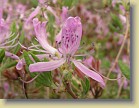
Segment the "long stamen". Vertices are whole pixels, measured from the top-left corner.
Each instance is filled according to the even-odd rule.
[[[27,50],[31,51],[42,52],[48,54],[50,54],[48,52],[44,50],[40,50],[39,48],[39,50],[28,48],[23,45],[19,42],[18,42],[21,47]]]
[[[41,49],[37,47],[41,46],[39,45],[35,45],[34,43],[30,43],[33,45],[27,48],[32,48]]]
[[[18,43],[14,44],[16,45],[10,46],[3,46],[1,47],[0,45],[0,48],[4,48],[7,49],[8,48],[12,48],[18,45]]]
[[[40,50],[32,49],[27,49],[30,51],[42,52],[48,54],[50,54],[48,52],[44,50]]]
[[[15,35],[15,33],[11,33],[13,32],[9,33],[9,36],[4,39],[6,40],[10,38]]]
[[[13,44],[18,37],[20,35],[18,34],[15,38],[11,40],[1,44],[0,46],[4,46],[4,45],[12,43]]]
[[[57,43],[57,40],[56,43],[56,47],[58,51],[58,52],[62,54],[62,53],[59,48],[60,48],[61,42]]]
[[[74,55],[75,57],[84,56],[82,57],[87,56],[91,56],[94,52],[93,50],[92,52],[90,51],[91,52],[84,54]]]

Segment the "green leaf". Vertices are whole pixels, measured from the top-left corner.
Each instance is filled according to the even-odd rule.
[[[11,62],[7,64],[2,65],[0,68],[0,72],[1,72],[6,69],[16,66],[17,62],[18,61],[14,61],[12,62]]]
[[[38,0],[31,0],[31,3],[33,7],[36,7],[38,4]]]
[[[77,82],[75,82],[77,81],[72,79],[72,84],[76,87],[78,88],[79,86]]]
[[[86,89],[86,93],[89,91],[90,87],[90,82],[88,78],[85,78]]]
[[[16,66],[17,62],[18,61],[15,61],[11,62],[5,65],[4,68],[6,69]]]
[[[40,59],[32,53],[30,52],[31,55],[36,62],[40,62]]]
[[[0,49],[0,64],[2,62],[4,57],[5,57],[5,50],[4,49]]]
[[[130,80],[130,69],[127,64],[123,63],[120,59],[118,62],[118,64],[122,73],[126,78]]]
[[[81,82],[83,90],[83,94],[86,94],[87,89],[84,81],[82,79]]]
[[[28,67],[30,64],[33,64],[33,62],[30,58],[28,54],[28,52],[24,51],[23,50],[23,55],[26,63]]]
[[[88,92],[90,88],[90,82],[88,78],[86,76],[84,80],[81,80],[81,82],[83,89],[83,94],[85,94],[85,96]]]
[[[111,14],[111,23],[109,25],[110,30],[113,32],[121,32],[123,28],[123,25],[120,19],[117,15],[113,14]]]
[[[16,33],[17,29],[16,27],[16,23],[14,21],[11,26],[11,31],[12,33]]]
[[[62,0],[63,7],[64,6],[66,6],[70,9],[72,6],[77,4],[78,2],[78,0]]]

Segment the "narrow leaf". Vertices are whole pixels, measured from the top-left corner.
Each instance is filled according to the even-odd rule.
[[[122,73],[126,78],[130,80],[130,69],[127,64],[126,64],[119,60],[118,63],[119,66]]]
[[[0,64],[2,62],[5,55],[5,50],[4,49],[0,49]]]

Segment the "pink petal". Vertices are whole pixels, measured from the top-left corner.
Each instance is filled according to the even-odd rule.
[[[72,60],[72,61],[76,67],[86,75],[89,77],[90,77],[95,80],[98,81],[104,88],[105,84],[104,81],[101,76],[97,73],[91,70],[82,64],[82,63],[75,60]]]
[[[30,14],[26,22],[27,24],[39,13],[41,8],[38,6],[37,6],[35,10]]]
[[[2,19],[3,15],[3,10],[0,6],[0,21]]]
[[[64,7],[63,5],[62,9],[61,18],[62,18],[62,22],[63,22],[67,19],[68,15],[68,7]]]
[[[16,66],[17,71],[18,70],[22,70],[23,66],[23,64],[22,60],[19,60]]]
[[[34,18],[33,20],[33,24],[36,35],[37,38],[42,47],[47,51],[53,54],[55,54],[57,51],[54,47],[50,46],[47,41],[46,27],[46,23],[48,22],[42,22],[42,23],[37,19],[39,18]]]
[[[41,62],[35,63],[30,65],[29,68],[30,72],[39,72],[50,71],[54,70],[59,67],[63,64],[64,64],[66,60],[62,58],[62,59],[48,62]]]
[[[92,56],[88,58],[83,61],[83,63],[87,66],[92,68],[92,63],[94,60],[94,58]]]
[[[20,58],[16,55],[12,53],[6,51],[5,54],[5,56],[12,58],[12,59],[19,60]]]
[[[66,53],[64,54],[69,54],[74,55],[74,54],[77,50],[80,44],[80,42],[82,34],[82,25],[79,17],[69,17],[65,22],[62,29],[62,33],[61,44],[61,48],[64,50],[62,51]]]

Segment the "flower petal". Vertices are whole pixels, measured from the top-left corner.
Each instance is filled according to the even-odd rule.
[[[57,51],[54,47],[50,46],[48,42],[47,41],[46,27],[46,23],[48,22],[42,22],[42,23],[37,19],[39,18],[34,18],[33,20],[33,24],[36,35],[37,38],[39,42],[44,49],[52,54],[55,54]]]
[[[82,34],[82,25],[79,17],[69,17],[65,22],[62,29],[62,34],[61,43],[61,47],[64,53],[65,52],[67,54],[69,54],[74,55],[74,54],[78,48],[79,47]]]
[[[31,13],[26,21],[26,25],[27,24],[31,21],[32,21],[33,18],[39,13],[41,8],[40,8],[38,5],[32,13]]]
[[[61,18],[63,23],[64,21],[65,23],[66,18],[67,20],[68,14],[68,7],[63,6],[62,9]]]
[[[76,67],[86,75],[89,77],[90,77],[95,80],[99,82],[99,84],[100,82],[103,87],[105,86],[105,85],[104,81],[101,76],[97,73],[91,70],[82,64],[82,63],[75,60],[72,60],[72,61]]]
[[[16,55],[12,53],[6,51],[5,54],[6,56],[16,60],[20,60],[20,58]]]
[[[23,64],[22,60],[19,60],[16,66],[17,71],[18,70],[21,70],[23,68]]]
[[[39,72],[50,71],[54,70],[59,67],[63,64],[64,64],[66,60],[62,58],[62,59],[48,62],[41,62],[35,63],[30,65],[29,68],[30,72]]]

